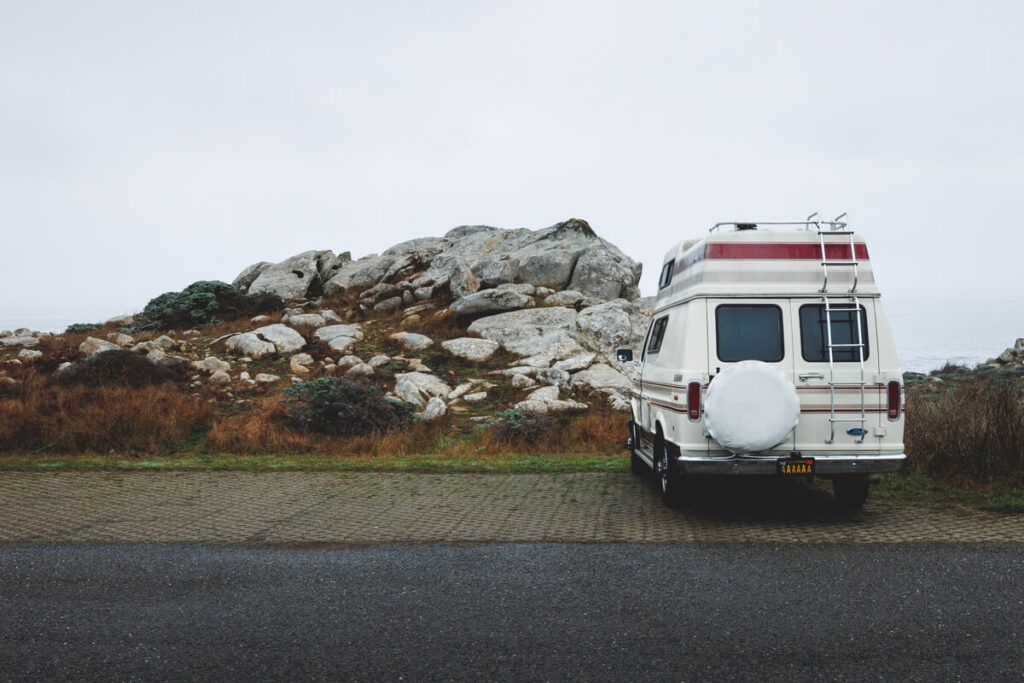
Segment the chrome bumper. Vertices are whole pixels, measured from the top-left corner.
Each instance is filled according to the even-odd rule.
[[[775,475],[778,458],[761,456],[757,457],[734,456],[728,457],[709,457],[683,454],[676,459],[682,472],[690,474],[729,475]],[[816,475],[865,474],[893,472],[899,471],[906,460],[906,454],[894,454],[890,455],[813,455]]]

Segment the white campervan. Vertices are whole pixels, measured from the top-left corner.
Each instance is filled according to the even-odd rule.
[[[629,441],[634,473],[654,469],[666,504],[678,507],[699,484],[701,475],[757,475],[831,478],[838,502],[853,509],[864,504],[873,474],[898,471],[904,463],[903,434],[904,402],[901,372],[864,241],[839,217],[833,221],[819,221],[814,214],[806,221],[787,223],[719,223],[705,238],[678,244],[664,258],[655,310],[642,352],[640,368],[633,390]],[[632,360],[632,350],[622,349],[620,359]]]

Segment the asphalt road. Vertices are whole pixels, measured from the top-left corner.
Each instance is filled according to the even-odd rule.
[[[1021,680],[1024,666],[1024,548],[966,546],[577,545],[534,544],[477,546],[393,546],[340,549],[311,549],[168,545],[102,546],[0,546],[0,680],[667,680]]]

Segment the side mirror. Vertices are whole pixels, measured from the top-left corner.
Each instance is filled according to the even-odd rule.
[[[616,353],[617,359],[621,362],[628,362],[633,360],[633,353],[631,349],[618,349]]]

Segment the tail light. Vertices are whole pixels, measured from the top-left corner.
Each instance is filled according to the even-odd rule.
[[[701,383],[698,381],[691,381],[687,386],[687,408],[690,421],[699,421],[701,414]]]
[[[898,420],[901,412],[901,385],[899,381],[892,380],[887,383],[887,394],[888,416],[888,420]]]

